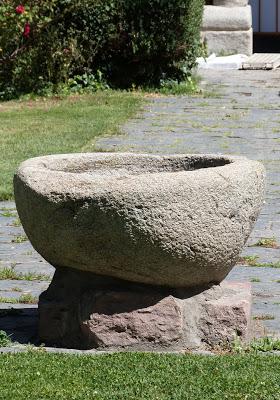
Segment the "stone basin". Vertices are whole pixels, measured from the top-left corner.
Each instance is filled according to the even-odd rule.
[[[56,268],[69,268],[138,283],[172,287],[200,287],[220,283],[234,266],[259,214],[264,195],[264,167],[258,162],[241,157],[218,155],[162,155],[119,153],[88,153],[84,154],[53,155],[30,159],[22,163],[15,175],[14,182],[16,205],[25,231],[35,249]]]

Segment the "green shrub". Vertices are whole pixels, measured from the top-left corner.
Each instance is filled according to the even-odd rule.
[[[76,76],[103,76],[113,87],[129,87],[133,85],[159,84],[163,79],[181,80],[188,74],[194,65],[200,44],[199,36],[204,0],[74,0],[23,0],[19,10],[18,0],[2,0],[0,7],[0,98],[11,98],[20,93],[39,92],[49,85],[55,91],[61,84],[68,85],[68,81]]]
[[[113,62],[110,67],[109,75],[113,81],[122,86],[133,84],[157,84],[163,79],[182,79],[190,70],[194,66],[197,52],[200,44],[199,36],[203,4],[202,0],[122,0],[122,4],[124,25],[118,33],[120,36],[112,55]]]

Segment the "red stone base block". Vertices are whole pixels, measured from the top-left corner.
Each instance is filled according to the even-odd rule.
[[[237,337],[244,341],[250,337],[251,303],[251,288],[250,284],[227,282],[207,288],[193,290],[187,289],[181,290],[141,285],[68,269],[58,269],[48,290],[41,295],[39,305],[39,332],[40,338],[44,343],[69,348],[107,350],[174,351],[183,350],[210,350],[214,348],[227,346]]]

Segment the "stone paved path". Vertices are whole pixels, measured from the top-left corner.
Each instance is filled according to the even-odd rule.
[[[250,158],[262,161],[266,165],[268,180],[266,201],[259,219],[245,249],[243,263],[235,267],[227,279],[252,282],[254,295],[253,316],[264,321],[267,331],[280,335],[280,246],[280,181],[280,71],[202,71],[202,84],[207,92],[206,97],[158,97],[150,99],[140,114],[124,126],[124,135],[101,138],[96,143],[96,149],[108,151],[122,151],[168,153],[223,153],[245,155]],[[40,257],[25,239],[22,229],[18,224],[14,203],[1,202],[0,207],[0,270],[6,268],[17,274],[24,274],[23,278],[27,278],[41,280],[0,280],[0,328],[12,333],[14,339],[23,342],[32,341],[36,336],[37,309],[35,304],[13,303],[2,302],[8,298],[25,300],[23,294],[31,294],[35,301],[40,292],[46,288],[53,273],[53,268]],[[260,239],[274,238],[267,243],[276,248],[254,246]],[[258,265],[252,267],[247,263]]]

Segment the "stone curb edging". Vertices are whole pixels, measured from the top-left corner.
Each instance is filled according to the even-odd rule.
[[[119,351],[107,350],[109,351],[86,350],[82,350],[62,348],[46,347],[40,347],[34,346],[30,347],[26,346],[12,346],[10,347],[0,347],[0,354],[7,354],[26,353],[30,351],[34,351],[46,353],[61,354],[79,355],[83,356],[92,355],[96,356],[123,353],[145,353],[164,354],[168,354],[183,355],[188,353],[184,351],[126,351],[128,350]],[[192,354],[207,355],[213,355],[215,354],[208,351],[198,351],[196,352],[192,352]]]
[[[208,351],[170,351],[107,351],[85,350],[68,349],[64,348],[40,347],[32,346],[30,349],[28,346],[14,346],[10,347],[0,347],[0,356],[3,354],[10,354],[27,353],[31,351],[35,351],[40,352],[51,354],[58,354],[86,356],[93,356],[110,355],[122,353],[147,353],[160,354],[185,355],[213,356],[219,356],[225,354],[219,354]],[[266,356],[275,356],[280,357],[280,351],[262,352],[260,351],[255,354]],[[239,355],[237,354],[231,353],[230,355]],[[253,353],[251,353],[244,353],[249,355]]]

